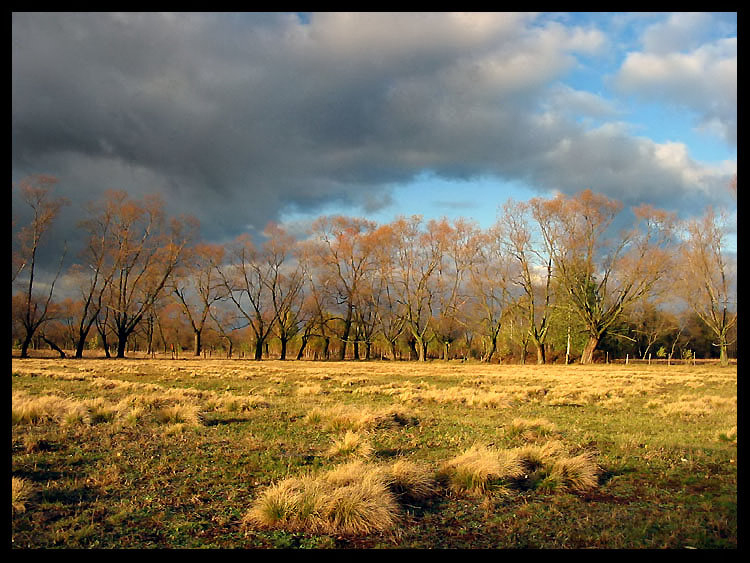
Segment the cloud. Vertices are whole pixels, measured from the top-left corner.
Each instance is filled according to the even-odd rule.
[[[643,198],[680,205],[682,195],[702,193],[725,179],[726,172],[695,162],[683,148],[665,148],[631,134],[626,126],[606,121],[618,116],[615,104],[600,95],[567,86],[563,79],[586,58],[596,58],[612,48],[612,41],[599,29],[530,14],[340,14],[262,14],[14,13],[12,19],[12,162],[14,179],[33,173],[58,174],[62,193],[75,202],[71,214],[109,188],[126,189],[136,196],[161,191],[171,214],[192,213],[200,219],[204,238],[223,242],[254,226],[257,232],[286,213],[315,212],[337,202],[365,214],[389,205],[391,189],[429,172],[454,179],[494,176],[510,181],[523,181],[543,193],[556,189],[571,192],[590,187],[618,198]],[[621,88],[647,96],[666,95],[701,112],[703,125],[732,135],[732,104],[736,104],[736,39],[701,44],[689,53],[640,52],[630,54],[619,74]],[[683,88],[698,73],[709,73],[712,85]],[[65,219],[72,233],[75,217]],[[705,103],[712,94],[719,103]]]
[[[677,14],[670,17],[666,22],[653,25],[645,31],[643,41],[644,51],[629,52],[615,78],[617,87],[642,99],[664,101],[686,109],[696,115],[698,127],[708,132],[718,135],[730,146],[736,146],[737,138],[737,37],[729,37],[698,43],[698,39],[703,37],[703,33],[689,33],[697,27],[703,32],[713,21],[709,14]]]

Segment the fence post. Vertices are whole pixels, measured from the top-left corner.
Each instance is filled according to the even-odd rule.
[[[628,365],[629,359],[629,354],[626,354],[626,365]]]
[[[651,363],[651,353],[649,353],[648,361],[648,365],[652,364]]]

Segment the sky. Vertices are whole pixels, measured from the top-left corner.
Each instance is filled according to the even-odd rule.
[[[109,189],[126,190],[134,197],[160,192],[171,215],[192,214],[200,220],[203,240],[224,243],[245,232],[257,237],[269,220],[280,222],[299,235],[320,214],[341,214],[388,222],[400,215],[475,219],[484,229],[495,221],[500,206],[509,198],[520,200],[591,189],[631,205],[646,203],[687,216],[702,213],[706,205],[733,205],[727,184],[737,168],[737,13],[651,13],[14,13],[12,17],[12,182],[36,173],[58,177],[56,192],[72,201],[61,213],[47,251],[50,255],[64,241],[75,250],[84,205]],[[22,225],[26,212],[13,193],[13,218]]]

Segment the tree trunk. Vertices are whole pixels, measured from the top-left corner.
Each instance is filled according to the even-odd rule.
[[[257,360],[262,360],[263,350],[263,346],[264,342],[262,340],[258,339],[256,342],[255,348],[254,359]]]
[[[50,340],[43,334],[42,333],[41,337],[50,347],[52,349],[58,353],[60,358],[66,358],[66,355],[64,351],[54,342]]]
[[[83,349],[84,351],[86,337],[84,336],[80,338],[76,344],[75,349],[75,358],[80,360],[83,356]]]
[[[287,339],[283,337],[281,338],[280,339],[281,347],[280,356],[280,360],[284,360],[286,359]]]
[[[418,359],[421,362],[426,362],[427,358],[427,348],[428,346],[426,341],[425,340],[421,340],[417,343],[419,344],[418,351],[419,354]]]
[[[543,343],[535,343],[537,351],[537,364],[545,364],[546,362],[546,357],[545,348]]]
[[[390,346],[392,358],[393,361],[396,361],[397,357],[397,353],[396,342],[395,340],[390,342]]]
[[[355,340],[353,343],[354,360],[358,360],[360,359],[359,354],[359,341]]]
[[[371,358],[371,342],[367,341],[366,343],[365,341],[365,361],[369,361]]]
[[[348,307],[347,317],[345,321],[344,332],[342,338],[342,346],[339,355],[339,360],[343,361],[345,359],[347,343],[352,323],[353,308],[351,304]]]
[[[416,345],[417,343],[415,338],[410,338],[408,344],[409,342],[410,352],[410,361],[413,358],[419,359],[419,354],[417,350]]]
[[[117,349],[116,358],[125,358],[125,352],[127,344],[127,335],[119,334],[118,336]]]
[[[720,365],[725,367],[729,365],[729,360],[727,350],[728,346],[726,341],[722,340],[720,343]]]
[[[491,346],[489,351],[486,355],[483,361],[487,363],[490,363],[493,356],[496,351],[497,347],[497,337],[492,337],[491,340]]]
[[[194,356],[200,356],[201,354],[202,348],[201,335],[201,331],[195,329],[194,334]]]
[[[304,336],[303,335],[301,345],[296,357],[297,361],[301,359],[305,349],[308,341],[308,337]]]
[[[27,335],[24,339],[21,346],[21,358],[27,358],[29,357],[28,353],[28,349],[32,339],[31,335]]]
[[[590,335],[588,340],[583,350],[580,362],[582,364],[589,364],[593,363],[593,355],[598,345],[599,339],[597,336]]]

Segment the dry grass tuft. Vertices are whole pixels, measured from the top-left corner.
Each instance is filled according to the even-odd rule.
[[[11,497],[12,509],[12,514],[19,514],[26,511],[26,505],[29,501],[33,492],[33,488],[31,484],[28,480],[22,478],[12,477]]]
[[[156,419],[159,423],[171,425],[176,424],[184,424],[192,426],[197,426],[202,423],[199,406],[194,404],[179,403],[169,406],[163,407],[155,412]]]
[[[47,421],[61,421],[69,412],[75,408],[75,403],[63,397],[54,395],[31,396],[21,393],[13,393],[12,397],[11,414],[12,424],[35,424]]]
[[[531,444],[520,447],[512,450],[521,462],[525,473],[530,474],[552,463],[555,458],[565,451],[563,445],[560,441],[554,440],[541,445]]]
[[[385,531],[394,527],[398,520],[398,506],[384,479],[380,468],[355,461],[320,475],[286,479],[270,487],[258,498],[242,520],[245,526],[256,526],[314,533],[363,534]]]
[[[510,424],[505,429],[505,435],[508,437],[519,437],[526,441],[534,441],[547,437],[556,433],[557,429],[556,425],[549,420],[541,418],[532,420],[516,418],[512,420]]]
[[[599,469],[591,453],[587,452],[576,456],[557,459],[552,465],[545,481],[541,488],[550,490],[557,489],[576,492],[585,492],[596,487],[598,483],[597,477]]]
[[[357,456],[366,458],[372,455],[374,449],[365,436],[359,433],[348,430],[341,439],[334,439],[334,443],[326,453],[330,456]]]
[[[441,469],[438,475],[447,480],[452,489],[458,492],[466,492],[470,494],[483,494],[493,485],[502,485],[502,481],[507,481],[523,476],[523,468],[521,460],[515,452],[510,450],[497,450],[486,446],[475,444],[463,453],[449,460]]]
[[[434,497],[438,491],[437,484],[431,471],[426,465],[406,460],[397,460],[383,468],[386,481],[390,489],[398,499],[413,502],[419,502]]]

